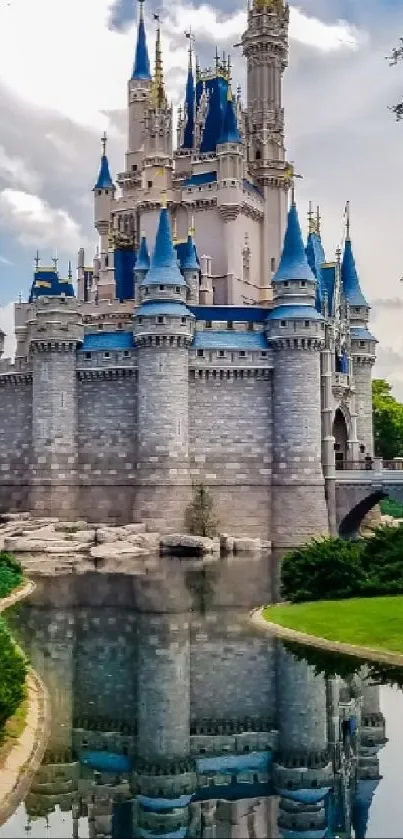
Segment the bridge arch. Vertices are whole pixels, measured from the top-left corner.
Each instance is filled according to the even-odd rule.
[[[389,496],[388,492],[382,489],[377,489],[367,495],[354,505],[341,521],[338,528],[339,536],[345,540],[355,538],[366,515],[381,501]]]
[[[336,410],[333,422],[333,427],[332,431],[335,442],[334,446],[335,450],[335,462],[336,468],[343,468],[343,466],[346,462],[348,457],[348,442],[350,434],[348,417],[342,407],[340,405]]]

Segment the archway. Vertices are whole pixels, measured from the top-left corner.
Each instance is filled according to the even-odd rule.
[[[339,407],[336,411],[335,418],[333,424],[333,435],[335,439],[335,465],[338,470],[343,469],[347,461],[348,447],[348,431],[345,416]]]
[[[366,497],[352,508],[348,514],[344,518],[340,524],[339,529],[339,536],[344,539],[352,539],[358,532],[363,520],[370,510],[384,499],[388,497],[388,494],[382,490],[377,490]]]

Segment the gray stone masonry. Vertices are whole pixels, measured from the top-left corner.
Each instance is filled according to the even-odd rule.
[[[32,448],[32,375],[0,375],[0,513],[12,510],[25,510],[29,508],[31,446]]]
[[[290,548],[328,531],[328,517],[324,489],[324,480],[321,462],[321,417],[320,402],[317,395],[320,391],[320,354],[318,350],[284,348],[277,351],[274,357],[273,418],[274,437],[273,442],[273,540],[277,548]]]
[[[326,688],[325,678],[315,673],[315,668],[309,665],[303,660],[299,661],[278,641],[277,648],[277,700],[279,735],[279,749],[281,753],[296,754],[305,754],[320,753],[326,750],[328,743],[327,737]]]
[[[357,425],[358,438],[365,446],[366,452],[373,456],[374,451],[373,436],[372,390],[371,386],[373,362],[366,358],[354,360],[353,367],[356,397]]]

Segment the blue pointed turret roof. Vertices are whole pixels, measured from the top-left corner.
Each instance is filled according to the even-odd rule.
[[[135,266],[135,270],[148,271],[150,267],[150,259],[147,242],[145,235],[142,235],[141,240],[140,247],[138,253]]]
[[[309,232],[307,241],[306,252],[308,263],[317,280],[316,291],[316,299],[315,304],[318,311],[321,312],[322,308],[324,294],[327,290],[323,288],[322,273],[322,267],[326,260],[325,254],[320,233],[317,229],[311,229]]]
[[[143,0],[139,1],[140,11],[138,24],[137,39],[135,57],[131,78],[131,80],[142,80],[147,81],[152,79],[147,43],[143,11]]]
[[[341,275],[343,291],[346,302],[350,305],[368,307],[368,304],[361,290],[360,283],[357,271],[350,237],[348,236],[346,240],[345,245],[341,269]]]
[[[192,64],[191,51],[189,52],[189,62],[185,98],[185,113],[186,121],[182,148],[187,149],[193,149],[194,141],[195,113],[195,89]]]
[[[199,271],[199,264],[197,259],[195,246],[192,234],[193,233],[189,232],[186,243],[184,255],[182,263],[182,269],[185,271]]]
[[[228,93],[225,113],[223,123],[222,132],[219,140],[219,144],[228,143],[241,143],[242,140],[238,126],[231,90],[232,89],[228,88]]]
[[[173,242],[170,221],[167,208],[162,208],[160,214],[159,222],[153,255],[152,256],[150,269],[144,282],[148,286],[154,284],[181,286],[187,285],[179,269],[177,254]]]
[[[296,280],[302,280],[315,282],[315,277],[309,265],[303,241],[296,205],[293,203],[289,211],[287,228],[285,236],[282,254],[279,267],[273,278],[273,283]]]
[[[108,158],[105,152],[101,157],[100,167],[97,181],[95,185],[95,189],[110,189],[114,187],[110,172]]]

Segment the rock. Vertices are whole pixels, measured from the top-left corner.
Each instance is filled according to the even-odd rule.
[[[30,513],[0,513],[0,523],[3,524],[10,522],[26,521],[31,518]]]
[[[189,535],[175,534],[164,536],[160,540],[160,553],[164,555],[189,556],[200,556],[213,553],[219,554],[220,550],[220,542],[219,538],[211,539],[204,537]]]
[[[146,532],[146,523],[135,523],[133,524],[129,524],[125,526],[120,528],[126,534],[142,534]]]
[[[261,550],[261,543],[260,539],[253,539],[245,537],[239,538],[234,538],[234,553],[245,553],[249,552],[251,553],[255,553]]]
[[[10,537],[6,536],[4,540],[4,548],[6,551],[10,551],[16,554],[21,553],[44,553],[49,543],[38,539],[36,540],[20,537]]]
[[[94,544],[95,540],[95,530],[81,530],[76,532],[67,534],[65,537],[65,541],[67,542],[71,540],[79,543],[88,545],[90,544]]]
[[[85,530],[88,528],[88,523],[82,520],[69,522],[60,522],[58,519],[55,526],[55,530],[60,532],[73,533]]]
[[[118,540],[120,535],[115,528],[104,527],[96,530],[96,537],[98,544],[102,544],[106,543],[115,542]]]
[[[128,542],[113,542],[113,543],[92,547],[90,550],[90,555],[93,559],[106,560],[114,560],[121,557],[130,558],[136,558],[140,556],[144,556],[146,553],[143,549]]]
[[[126,541],[135,546],[140,547],[149,552],[154,552],[158,550],[160,542],[160,533],[141,533],[139,534],[129,534],[125,541]]]

